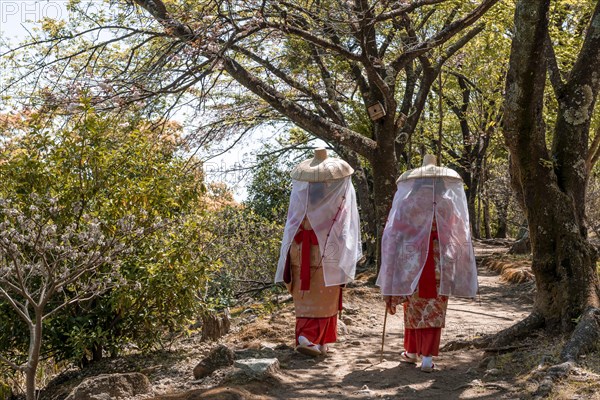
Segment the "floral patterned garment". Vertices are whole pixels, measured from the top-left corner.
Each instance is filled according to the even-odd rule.
[[[448,301],[448,297],[439,295],[433,298],[423,298],[419,296],[418,288],[411,296],[407,296],[403,305],[404,309],[404,324],[406,329],[437,328],[441,328],[445,327],[445,317]],[[440,278],[439,257],[439,245],[435,220],[434,219],[430,238],[430,247],[434,252],[428,255],[424,269],[431,268],[435,268],[435,275],[436,293],[439,293]]]
[[[433,299],[425,299],[419,298],[417,293],[410,296],[408,301],[404,303],[404,323],[406,329],[414,329],[438,327],[443,329],[445,326],[445,317],[448,300],[448,296],[439,296]]]
[[[383,296],[412,296],[419,281],[429,251],[432,222],[435,216],[438,229],[439,243],[439,260],[436,264],[442,273],[437,292],[441,295],[474,298],[477,292],[477,270],[471,240],[466,199],[461,179],[431,178],[419,178],[398,182],[398,186],[382,237],[381,254],[381,267],[376,284],[380,287]]]

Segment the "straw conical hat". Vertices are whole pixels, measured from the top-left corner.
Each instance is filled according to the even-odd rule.
[[[334,180],[350,176],[354,171],[352,167],[342,159],[336,158],[329,158],[327,154],[327,150],[323,148],[317,148],[313,158],[303,161],[294,168],[291,174],[292,179],[300,181],[313,182],[322,182]]]
[[[396,182],[405,181],[405,180],[421,178],[449,178],[462,180],[459,174],[455,171],[449,168],[436,166],[436,155],[426,154],[423,160],[422,166],[405,172],[400,176]]]

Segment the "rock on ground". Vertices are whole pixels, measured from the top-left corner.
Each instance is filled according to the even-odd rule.
[[[206,377],[216,370],[228,366],[233,365],[235,356],[232,350],[228,347],[224,345],[219,345],[210,352],[206,358],[205,358],[194,368],[193,373],[195,379],[200,379]]]
[[[239,368],[251,377],[260,378],[268,376],[278,371],[279,369],[279,362],[277,358],[266,358],[262,359],[251,358],[247,359],[239,360],[235,362],[235,366]]]
[[[151,390],[151,386],[147,377],[140,373],[124,373],[122,374],[105,374],[85,379],[81,384],[74,388],[65,400],[101,400],[128,399],[134,396],[142,394],[148,394]]]

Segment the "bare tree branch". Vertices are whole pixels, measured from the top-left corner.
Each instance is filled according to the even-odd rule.
[[[317,107],[321,107],[330,118],[339,121],[339,116],[333,108],[329,104],[324,101],[322,97],[305,85],[295,80],[288,74],[278,68],[270,62],[260,57],[254,53],[242,47],[234,45],[231,48],[246,56],[264,66],[265,68],[291,87],[300,91],[310,97]]]
[[[399,8],[392,11],[382,13],[376,16],[375,21],[379,22],[391,19],[401,15],[409,13],[423,6],[439,4],[449,0],[421,0],[419,1],[413,1],[408,5]]]
[[[469,31],[459,39],[447,48],[443,55],[438,59],[436,68],[439,69],[443,63],[444,63],[457,52],[462,48],[478,34],[484,30],[486,24],[480,24],[475,27]]]
[[[556,96],[560,96],[561,93],[564,87],[564,83],[562,78],[560,69],[558,65],[552,42],[548,31],[546,35],[545,44],[546,50],[545,55],[548,68],[549,78],[554,90]]]
[[[313,58],[319,69],[322,80],[326,91],[327,97],[332,106],[327,103],[332,114],[328,113],[333,122],[341,126],[346,126],[341,108],[337,99],[337,96],[334,88],[333,77],[326,67],[322,59],[319,49],[312,45],[311,50]]]
[[[22,365],[18,365],[13,362],[0,354],[0,362],[2,362],[6,364],[15,370],[24,372],[26,370],[26,366]]]
[[[485,0],[465,17],[464,17],[451,23],[431,38],[420,43],[407,50],[391,63],[392,67],[397,71],[401,70],[408,61],[428,51],[432,48],[441,45],[453,37],[457,33],[476,22],[478,19],[494,5],[499,1],[497,0]]]
[[[0,294],[9,302],[11,306],[28,326],[30,329],[34,326],[31,318],[26,311],[27,311],[27,307],[11,297],[4,289],[5,288],[0,287]]]
[[[279,31],[295,35],[317,46],[327,49],[348,59],[356,61],[360,61],[363,55],[353,53],[339,45],[336,44],[317,36],[308,31],[297,27],[271,22],[266,22],[262,25]]]
[[[283,95],[250,74],[245,68],[235,61],[228,58],[223,59],[225,70],[241,84],[260,97],[299,126],[325,139],[344,142],[349,147],[362,154],[370,154],[376,146],[376,142],[342,126],[333,123],[307,110],[303,107],[288,100]]]
[[[146,10],[160,23],[164,26],[167,33],[178,37],[186,41],[190,40],[194,40],[196,36],[191,28],[174,19],[168,12],[164,4],[161,0],[132,0],[137,4]]]

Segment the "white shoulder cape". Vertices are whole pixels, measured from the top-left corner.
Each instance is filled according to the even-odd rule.
[[[354,279],[357,261],[362,257],[362,253],[358,211],[356,201],[356,194],[350,176],[344,178],[327,182],[308,182],[293,180],[293,185],[277,270],[274,282],[282,282],[290,246],[305,216],[307,217],[317,237],[322,259],[325,286],[345,284]]]
[[[467,297],[474,297],[477,292],[477,272],[471,238],[466,199],[462,181],[458,179],[436,177],[411,179],[398,182],[398,186],[383,234],[381,255],[382,259],[380,272],[376,283],[381,289],[383,295],[410,295],[415,291],[429,251],[429,239],[434,215],[435,213],[440,251],[440,295]]]

